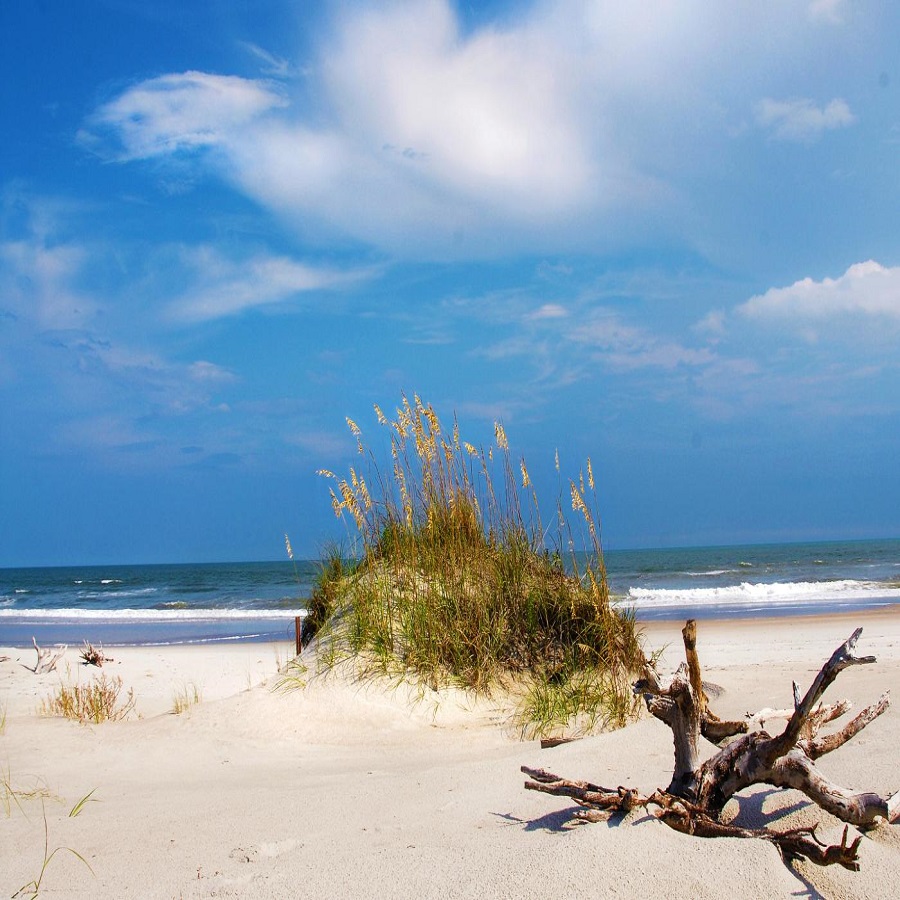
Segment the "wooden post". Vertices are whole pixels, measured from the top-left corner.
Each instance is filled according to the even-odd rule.
[[[302,625],[302,617],[296,615],[295,620],[295,652],[296,656],[300,656],[302,649],[301,641]]]

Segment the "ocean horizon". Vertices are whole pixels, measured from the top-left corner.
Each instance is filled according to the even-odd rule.
[[[93,642],[109,646],[188,644],[230,641],[293,641],[295,617],[303,615],[319,569],[318,560],[270,562],[65,566],[0,569],[0,646],[29,646],[34,636],[40,644]],[[605,558],[613,603],[633,609],[639,620],[695,618],[787,617],[880,608],[900,604],[900,539],[885,539],[607,551]]]

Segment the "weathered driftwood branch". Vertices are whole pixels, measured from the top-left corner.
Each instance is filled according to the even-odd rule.
[[[101,644],[99,648],[95,648],[90,642],[84,640],[84,644],[80,654],[81,658],[86,665],[93,665],[101,668],[105,662],[113,662],[112,658],[105,655]]]
[[[861,828],[870,827],[882,818],[892,823],[900,821],[900,792],[884,797],[872,792],[852,792],[829,781],[815,766],[815,759],[842,746],[888,708],[890,701],[887,693],[835,733],[819,737],[820,728],[849,711],[850,701],[825,704],[820,700],[826,689],[847,666],[874,663],[874,657],[855,657],[853,652],[862,629],[858,629],[832,654],[802,698],[795,684],[793,710],[765,710],[740,721],[721,721],[709,708],[696,647],[696,623],[691,619],[682,630],[686,660],[665,686],[648,666],[642,679],[635,684],[635,692],[642,694],[649,711],[673,731],[675,763],[672,779],[666,790],[644,795],[626,787],[608,788],[587,782],[565,780],[542,769],[521,768],[530,778],[525,788],[575,799],[582,808],[576,815],[591,822],[639,807],[656,807],[655,815],[677,830],[705,837],[725,836],[762,838],[775,844],[786,860],[803,857],[821,865],[837,864],[856,871],[860,836],[848,844],[846,828],[840,845],[821,844],[813,827],[783,832],[745,828],[721,822],[721,813],[728,800],[742,789],[757,783],[798,789],[819,806],[845,822]],[[701,736],[719,745],[739,735],[708,760],[700,763],[699,744]],[[787,719],[783,731],[773,737],[761,727],[768,720]]]
[[[36,674],[43,674],[54,669],[67,650],[67,645],[58,644],[54,650],[39,647],[33,635],[33,646],[37,653],[37,661],[33,671]]]

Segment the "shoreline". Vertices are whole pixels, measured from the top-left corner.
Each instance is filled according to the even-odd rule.
[[[267,644],[294,641],[294,615],[281,614],[275,617],[239,618],[218,617],[210,620],[199,617],[168,622],[146,621],[132,617],[122,621],[111,615],[107,620],[98,616],[82,620],[52,616],[45,619],[35,616],[18,618],[10,616],[0,618],[0,646],[31,650],[31,637],[36,636],[41,646],[66,643],[73,650],[85,641],[106,647],[223,646],[229,644]],[[635,610],[636,621],[646,632],[661,631],[666,632],[676,625],[680,628],[688,618],[695,618],[702,626],[718,627],[717,623],[757,623],[761,629],[779,622],[800,621],[805,623],[863,616],[874,621],[881,617],[900,617],[900,603],[880,603],[852,608],[828,609],[817,606],[806,612],[794,608],[781,612],[765,609],[758,611],[725,612],[712,608],[687,608],[662,615],[655,613],[642,616],[639,609]],[[299,610],[295,616],[302,618],[306,610]]]
[[[729,898],[887,898],[900,878],[900,826],[880,826],[865,837],[859,873],[801,863],[785,866],[774,847],[764,841],[690,838],[637,811],[607,824],[576,825],[572,801],[523,790],[520,765],[543,766],[562,775],[648,790],[667,784],[672,768],[671,732],[646,716],[628,727],[545,750],[535,741],[520,741],[499,698],[474,699],[454,690],[434,692],[335,675],[307,677],[305,687],[278,693],[275,671],[293,652],[292,642],[108,648],[115,661],[98,670],[76,664],[77,647],[67,654],[69,669],[36,677],[27,667],[36,659],[33,649],[0,649],[0,738],[0,769],[16,794],[0,824],[0,886],[13,893],[40,870],[45,816],[52,847],[70,847],[88,861],[94,874],[68,853],[59,853],[48,866],[43,887],[48,896],[149,898],[387,896],[405,900],[432,898],[659,897],[708,900],[724,895],[719,873],[730,872]],[[792,681],[804,690],[834,649],[859,625],[864,628],[857,652],[877,656],[877,664],[853,667],[840,675],[826,698],[848,697],[859,710],[888,689],[900,695],[900,617],[893,611],[790,618],[698,620],[698,652],[707,682],[718,686],[712,708],[724,718],[792,703]],[[840,785],[885,793],[900,789],[895,750],[900,742],[900,710],[892,707],[855,739],[822,761],[823,770]],[[40,699],[65,679],[105,673],[134,688],[139,717],[92,727],[35,714]],[[842,825],[794,792],[759,787],[732,807],[742,822],[784,828],[820,821],[820,838],[839,842]],[[668,674],[682,661],[681,620],[642,623],[647,650],[665,647],[659,670]],[[201,700],[179,716],[172,713],[173,693],[194,684]],[[95,792],[76,818],[67,814],[90,790]]]

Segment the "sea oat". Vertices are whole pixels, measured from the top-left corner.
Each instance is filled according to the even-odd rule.
[[[520,467],[522,479],[522,484],[523,488],[528,488],[531,484],[528,472],[526,466],[524,458],[522,458],[520,462]]]
[[[570,490],[572,502],[572,510],[586,514],[587,510],[584,502],[582,492],[579,491],[574,481],[570,481]]]
[[[364,479],[360,476],[358,490],[363,501],[363,505],[366,511],[370,510],[372,506],[371,497]]]

